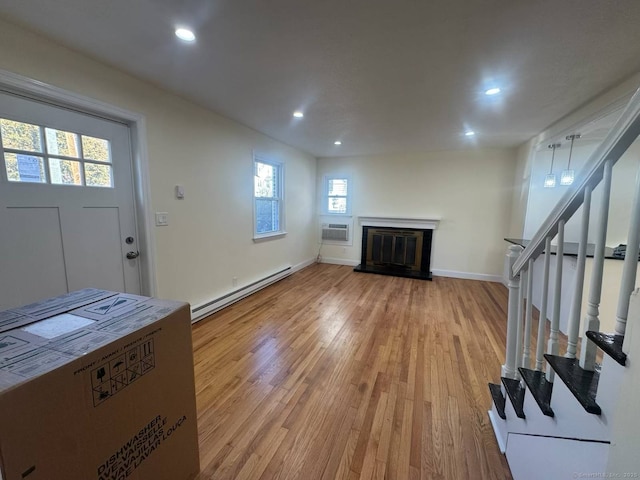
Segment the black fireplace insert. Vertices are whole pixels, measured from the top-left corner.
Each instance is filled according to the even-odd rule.
[[[373,273],[429,280],[432,279],[430,267],[432,236],[434,230],[424,229],[364,226],[362,234],[362,243],[361,264],[355,267],[355,271],[366,273]]]

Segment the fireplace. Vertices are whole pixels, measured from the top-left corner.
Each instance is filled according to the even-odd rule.
[[[383,274],[428,280],[432,279],[430,267],[433,228],[412,228],[403,222],[394,221],[390,222],[378,221],[379,225],[366,225],[362,221],[362,240],[361,263],[354,270],[359,272]]]

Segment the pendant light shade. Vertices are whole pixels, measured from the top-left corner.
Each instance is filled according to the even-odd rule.
[[[567,135],[566,139],[571,141],[567,169],[562,172],[560,178],[560,184],[564,186],[569,186],[574,182],[575,178],[575,171],[569,167],[571,162],[573,145],[575,140],[580,138],[582,136],[579,134]]]
[[[556,186],[556,178],[555,174],[549,174],[545,176],[544,187],[547,188],[552,188]]]
[[[554,188],[556,185],[556,175],[552,173],[553,171],[553,166],[556,148],[560,147],[561,143],[548,144],[548,148],[552,149],[552,156],[550,168],[549,173],[545,176],[544,185],[545,188]]]
[[[566,169],[568,170],[564,170],[561,174],[560,180],[560,184],[564,186],[568,186],[572,184],[574,182],[575,176],[575,171],[571,169]]]

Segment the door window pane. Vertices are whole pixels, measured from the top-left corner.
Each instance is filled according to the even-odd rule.
[[[85,182],[87,186],[102,187],[113,187],[111,166],[91,163],[85,163]]]
[[[83,135],[82,138],[83,158],[88,159],[111,163],[110,152],[110,142],[105,139],[97,138]]]
[[[78,135],[74,133],[49,128],[45,128],[45,134],[47,145],[47,150],[49,154],[78,158],[80,157],[79,142]]]
[[[42,152],[42,145],[40,128],[36,125],[14,121],[6,119],[0,119],[0,132],[2,143],[4,149],[12,149],[36,152]]]
[[[51,184],[70,185],[82,185],[81,166],[80,162],[76,161],[59,159],[55,158],[49,158],[49,167],[51,178]]]
[[[4,152],[4,167],[7,173],[7,178],[10,182],[84,186],[114,188],[113,170],[109,140],[38,125],[0,118],[0,138]]]
[[[46,176],[43,157],[21,154],[5,153],[5,162],[8,180],[14,182],[39,183],[46,183]]]

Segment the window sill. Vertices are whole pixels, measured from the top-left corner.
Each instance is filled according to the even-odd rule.
[[[279,231],[281,232],[276,232],[264,234],[254,235],[253,240],[255,242],[260,242],[278,238],[286,236],[287,232],[285,231]]]

